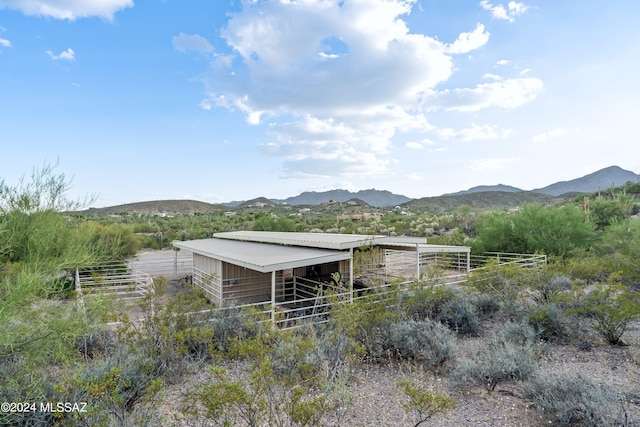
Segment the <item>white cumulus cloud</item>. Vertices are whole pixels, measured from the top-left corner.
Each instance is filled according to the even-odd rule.
[[[75,53],[73,49],[69,48],[67,50],[63,51],[59,54],[57,55],[52,52],[53,51],[47,50],[46,52],[52,60],[65,60],[74,61],[75,59]]]
[[[185,52],[194,51],[202,53],[209,53],[214,51],[214,48],[209,41],[205,38],[197,34],[191,35],[180,33],[179,35],[172,38],[172,44],[175,50],[181,52]]]
[[[483,46],[489,41],[490,34],[485,29],[484,25],[478,23],[474,31],[467,33],[461,33],[457,39],[451,44],[447,46],[446,51],[450,53],[457,54],[467,53]]]
[[[481,7],[486,10],[491,12],[493,18],[495,19],[506,20],[510,22],[514,22],[516,17],[524,14],[530,7],[521,2],[510,1],[506,7],[501,4],[494,5],[487,0],[482,0],[480,3]]]
[[[12,46],[10,41],[6,39],[0,38],[0,47],[10,47]]]
[[[556,129],[546,132],[537,135],[532,138],[532,142],[534,143],[538,143],[543,142],[549,139],[562,137],[563,136],[569,133],[569,131],[565,129],[560,128],[556,128]]]
[[[432,96],[425,98],[425,107],[432,110],[443,109],[447,111],[473,112],[488,108],[511,109],[516,108],[535,99],[544,88],[544,83],[539,79],[533,77],[506,79],[489,83],[478,84],[475,88],[459,88],[432,93]]]
[[[435,110],[475,111],[489,107],[513,108],[534,98],[542,84],[539,80],[522,78],[481,84],[472,89],[435,90],[449,80],[454,71],[453,55],[471,52],[487,44],[490,35],[479,22],[472,31],[460,33],[452,42],[446,43],[426,34],[412,33],[404,20],[418,1],[414,0],[307,0],[301,1],[263,0],[242,2],[241,10],[231,14],[220,34],[226,45],[211,56],[208,74],[203,79],[208,103],[202,102],[201,108],[219,107],[242,112],[250,124],[268,123],[269,127],[268,140],[260,146],[263,153],[283,159],[283,176],[332,176],[356,174],[362,175],[388,173],[393,160],[388,157],[393,141],[405,132],[412,132],[413,143],[405,143],[405,147],[418,149],[420,134],[434,130],[425,114]],[[198,37],[181,34],[173,39],[174,49],[212,52],[211,43]]]
[[[26,15],[33,15],[73,21],[79,18],[98,17],[111,21],[116,12],[134,5],[133,0],[0,0],[0,9],[6,8],[20,11]]]
[[[457,139],[465,141],[490,140],[504,138],[508,137],[513,131],[509,129],[503,129],[496,126],[488,125],[479,125],[473,124],[471,127],[463,129],[457,130],[450,128],[443,128],[438,130],[437,133],[440,138],[445,140],[452,139]]]
[[[49,57],[55,61],[62,59],[69,61],[75,61],[76,59],[76,53],[72,50],[74,49],[68,48],[70,49],[64,50],[57,55],[52,52],[49,50],[45,52]]]

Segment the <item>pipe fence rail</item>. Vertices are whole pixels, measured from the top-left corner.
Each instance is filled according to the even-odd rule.
[[[76,271],[76,289],[81,297],[97,291],[111,293],[127,301],[138,301],[152,291],[153,274],[141,271],[148,265],[154,266],[154,275],[165,271],[174,272],[172,277],[193,279],[193,286],[201,288],[219,301],[223,301],[223,306],[211,310],[225,310],[232,309],[249,310],[260,315],[264,322],[269,322],[276,327],[286,329],[327,322],[333,305],[376,297],[382,300],[395,289],[401,292],[417,280],[434,285],[464,285],[472,273],[496,266],[511,265],[520,268],[539,268],[547,263],[546,255],[503,253],[494,252],[480,256],[474,255],[470,256],[471,266],[467,265],[467,260],[456,253],[429,254],[420,257],[420,278],[415,278],[415,264],[410,267],[409,259],[399,254],[390,257],[385,264],[376,264],[361,275],[355,275],[353,289],[349,288],[349,277],[343,276],[341,281],[320,282],[297,276],[284,278],[273,299],[249,303],[229,303],[228,298],[252,296],[244,291],[236,295],[230,290],[234,287],[228,281],[220,283],[218,278],[193,267],[184,256],[179,265],[175,254],[161,258],[151,257],[151,264],[146,264],[138,260],[109,263]],[[366,273],[377,272],[377,277],[369,277]]]

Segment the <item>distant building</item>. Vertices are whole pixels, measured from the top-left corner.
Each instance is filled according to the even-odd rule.
[[[364,213],[362,214],[342,214],[337,216],[337,221],[339,222],[345,220],[349,220],[353,222],[365,222],[371,219],[377,221],[381,221],[383,215],[379,214]]]

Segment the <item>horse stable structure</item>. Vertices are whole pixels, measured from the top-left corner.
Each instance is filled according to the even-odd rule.
[[[471,270],[470,247],[463,246],[429,245],[424,238],[399,237],[374,235],[245,231],[215,233],[213,238],[174,242],[173,247],[193,253],[192,283],[202,289],[209,300],[218,307],[239,306],[254,306],[270,315],[272,322],[283,328],[308,321],[317,322],[325,319],[329,304],[326,294],[330,293],[342,301],[352,301],[374,291],[387,288],[393,283],[409,283],[422,278],[437,269],[443,277],[465,277]]]

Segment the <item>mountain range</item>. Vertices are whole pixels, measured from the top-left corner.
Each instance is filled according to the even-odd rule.
[[[554,196],[558,196],[569,193],[591,193],[623,185],[629,182],[636,182],[640,179],[640,175],[634,173],[616,166],[610,166],[579,178],[568,181],[560,181],[539,189],[529,190],[532,192]],[[450,196],[490,191],[513,192],[519,192],[526,191],[519,188],[501,184],[490,186],[485,185],[473,187],[467,190],[454,193],[446,194],[443,196]]]
[[[388,191],[371,189],[354,192],[341,189],[321,192],[304,192],[298,195],[284,199],[268,199],[273,203],[277,204],[298,205],[317,205],[331,201],[344,202],[350,201],[356,199],[363,201],[371,206],[380,207],[401,205],[412,200],[411,198],[401,195],[394,194]],[[225,203],[225,205],[234,207],[242,205],[246,205],[246,201]],[[252,198],[251,202],[258,200]]]
[[[479,207],[500,206],[517,206],[523,203],[537,202],[542,203],[555,197],[570,193],[592,193],[623,185],[629,182],[640,182],[640,175],[616,166],[611,166],[573,180],[557,182],[538,189],[527,191],[505,184],[476,186],[466,190],[435,197],[413,199],[384,190],[367,189],[356,192],[341,189],[322,192],[304,192],[298,195],[284,199],[269,199],[261,197],[247,201],[236,201],[217,205],[193,200],[171,200],[142,202],[97,209],[93,208],[87,210],[82,213],[101,215],[124,212],[149,213],[194,213],[217,212],[233,207],[276,205],[318,205],[332,201],[343,202],[365,203],[373,207],[384,207],[404,205],[418,207],[436,204],[437,206],[448,207],[466,204]]]

